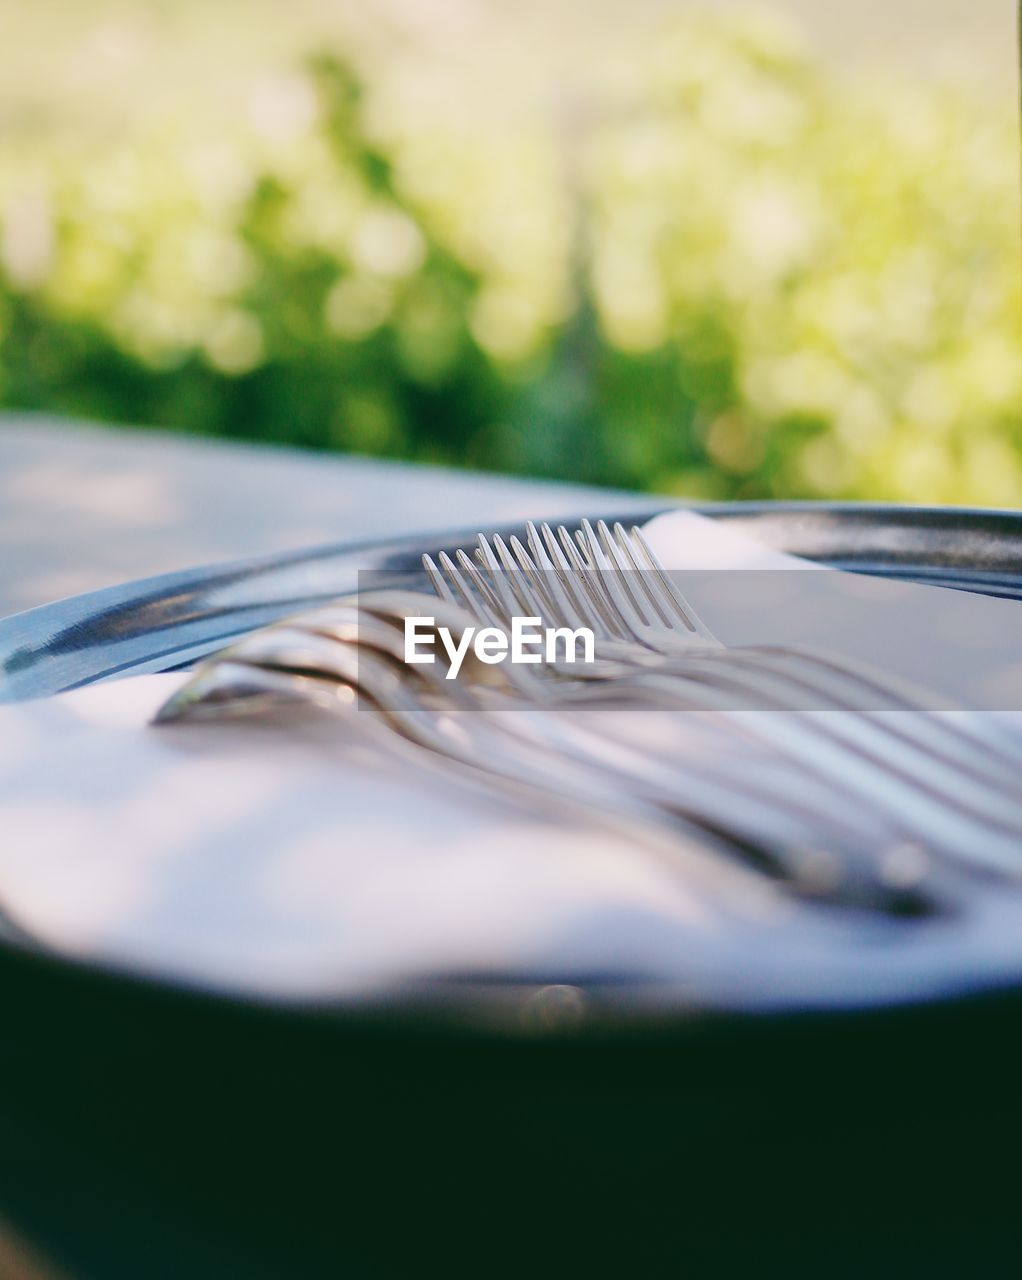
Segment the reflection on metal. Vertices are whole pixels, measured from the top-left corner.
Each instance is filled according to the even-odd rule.
[[[470,535],[455,533],[426,543],[413,539],[328,547],[223,566],[201,568],[116,587],[49,605],[0,621],[0,702],[40,697],[113,676],[175,669],[211,652],[245,632],[354,589],[359,570],[385,569],[407,574],[407,586],[422,586],[421,553],[455,552]],[[852,569],[1022,599],[1022,513],[853,505],[750,503],[697,508],[783,550]],[[647,516],[667,509],[663,501],[650,500]],[[525,534],[522,525],[501,532]]]

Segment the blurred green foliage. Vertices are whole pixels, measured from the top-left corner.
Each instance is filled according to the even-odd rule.
[[[842,80],[821,66],[784,27],[760,17],[725,22],[692,16],[676,20],[625,83],[599,100],[517,120],[497,138],[472,112],[436,111],[393,81],[361,74],[337,53],[321,54],[264,88],[250,111],[210,129],[177,118],[113,141],[11,142],[0,153],[0,403],[101,419],[717,497],[823,496],[1022,505],[1022,399],[1017,124],[962,87]]]

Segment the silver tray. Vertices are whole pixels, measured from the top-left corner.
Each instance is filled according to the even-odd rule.
[[[420,555],[471,543],[474,530],[424,537],[316,548],[286,555],[170,574],[58,602],[0,621],[0,696],[7,700],[36,698],[117,676],[178,669],[249,629],[356,587],[359,571],[384,569],[415,586],[426,586]],[[957,510],[799,504],[736,504],[698,508],[701,512],[751,533],[779,549],[859,572],[911,579],[1001,596],[1022,597],[1022,514]],[[394,992],[383,1001],[389,1014],[410,1010],[515,1026],[542,983],[511,978],[483,983],[469,976],[462,980],[447,978],[423,989]],[[616,986],[612,975],[595,975],[586,1014],[598,1024],[685,1015],[684,1001],[665,1000],[652,1009]],[[0,955],[32,950],[31,942],[8,930]],[[81,963],[44,956],[46,965],[82,967]],[[650,502],[650,515],[665,509],[662,503]],[[564,521],[576,525],[581,514]]]
[[[756,1274],[797,1246],[805,1274],[994,1275],[1019,1244],[1016,1186],[993,1154],[1016,1149],[1022,1128],[1016,1057],[1022,993],[1011,990],[905,1008],[781,1017],[705,1017],[676,1008],[666,1020],[629,1019],[607,983],[580,1023],[521,1021],[537,992],[531,986],[451,984],[372,1008],[274,1006],[202,994],[11,945],[0,948],[5,987],[6,1089],[1,1110],[8,1212],[60,1258],[102,1276],[411,1274],[426,1257],[462,1240],[478,1260],[516,1248],[536,1266],[546,1230],[561,1236],[573,1268],[602,1275],[609,1262],[604,1222],[624,1225],[630,1271],[660,1275],[664,1248],[681,1249],[693,1275]],[[353,586],[358,569],[396,568],[418,581],[418,555],[467,540],[454,531],[447,536],[335,547],[170,575],[52,604],[0,622],[0,678],[5,699],[38,697],[121,674],[177,668],[245,630]],[[1022,598],[1022,513],[817,505],[700,507],[784,550],[861,571]]]

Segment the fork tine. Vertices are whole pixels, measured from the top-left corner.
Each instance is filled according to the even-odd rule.
[[[641,575],[634,573],[632,565],[624,555],[606,522],[600,519],[596,526],[600,541],[605,553],[612,562],[615,569],[622,574],[620,581],[638,616],[643,623],[650,626],[655,626],[657,621],[656,615],[650,613],[650,604],[648,598],[644,601],[643,596],[649,594],[641,584]]]
[[[563,621],[560,615],[563,611],[554,589],[555,584],[552,573],[548,573],[534,561],[532,554],[517,536],[512,535],[509,540],[510,551],[529,585],[534,598],[540,603],[539,613],[548,621]]]
[[[574,543],[587,567],[594,569],[597,567],[594,559],[590,550],[589,539],[583,526],[574,532],[573,539]],[[583,520],[582,525],[584,526],[587,522]]]
[[[465,583],[457,566],[446,552],[440,552],[438,558],[441,566],[449,582],[453,584],[457,592],[461,597],[461,601],[474,617],[479,617],[478,603],[470,587]],[[453,603],[459,603],[456,599]]]
[[[423,567],[434,589],[439,597],[450,604],[458,606],[460,602],[450,588],[446,578],[429,554],[424,554],[422,558]]]
[[[566,558],[578,576],[589,597],[594,610],[611,638],[618,640],[629,638],[629,634],[613,606],[608,601],[607,594],[599,578],[599,574],[589,558],[585,556],[572,534],[565,526],[560,525],[557,532]]]
[[[531,520],[527,525],[527,540],[537,564],[542,564],[545,571],[567,602],[567,612],[574,616],[575,621],[585,620],[585,603],[579,592],[577,584],[573,582],[571,573],[547,523],[543,523],[539,528]]]
[[[592,524],[586,519],[581,522],[600,587],[611,600],[630,639],[648,648],[656,648],[650,637],[650,626],[634,606],[628,593],[621,590],[621,574],[617,571],[614,559],[607,551]]]
[[[541,538],[537,527],[530,521],[526,528],[528,536],[529,549],[549,594],[555,599],[563,621],[574,627],[587,623],[584,604],[579,603],[578,592],[560,560],[548,551],[545,538]]]
[[[529,529],[529,537],[530,545],[539,544],[541,538],[544,555],[565,591],[572,600],[577,611],[581,614],[585,614],[587,610],[584,594],[581,589],[581,582],[572,582],[572,570],[561,549],[550,525],[544,521],[537,530],[530,522]]]
[[[659,559],[653,551],[639,526],[632,526],[629,538],[630,545],[638,548],[655,580],[663,590],[665,605],[669,602],[675,612],[690,630],[710,641],[716,642],[716,638],[675,585]]]
[[[456,555],[459,566],[479,595],[476,616],[489,625],[496,625],[500,623],[500,602],[477,566],[468,556],[464,550],[459,549]]]
[[[459,549],[456,554],[457,561],[464,571],[468,573],[473,585],[490,610],[499,613],[500,609],[500,601],[493,587],[484,574],[463,549]]]
[[[491,604],[491,593],[482,576],[464,551],[459,549],[456,555],[458,562],[457,566],[446,556],[441,557],[445,570],[472,614],[474,620],[485,625],[500,624],[499,604],[495,609]],[[464,579],[466,574],[469,580]]]
[[[535,568],[528,554],[517,539],[512,536],[510,547],[499,535],[495,535],[494,540],[509,581],[518,601],[520,612],[527,616],[537,616],[547,619],[551,612],[551,604],[544,591],[542,582],[536,579]]]
[[[600,607],[599,594],[593,590],[584,569],[577,560],[566,555],[554,531],[547,522],[541,525],[542,536],[560,581],[575,603],[577,612],[583,622],[600,635],[606,637],[611,635]],[[567,531],[561,526],[559,533],[566,536]]]
[[[545,617],[549,613],[550,604],[542,589],[542,583],[536,579],[535,568],[528,554],[517,539],[512,537],[510,546],[498,534],[494,539],[504,570],[518,601],[521,612],[531,616]]]
[[[514,566],[509,565],[505,546],[498,535],[494,535],[492,548],[489,540],[483,535],[478,535],[478,551],[491,575],[494,589],[499,598],[504,621],[509,622],[520,606],[519,594],[520,586],[514,574],[508,571]]]
[[[640,586],[660,621],[667,627],[673,627],[672,610],[660,600],[658,593],[648,581],[649,572],[639,564],[633,547],[624,527],[620,522],[616,522],[612,530],[615,544],[621,554],[627,562],[630,573],[634,574],[633,580]]]
[[[512,538],[511,543],[523,568],[551,603],[551,619],[574,627],[583,621],[575,595],[565,577],[547,551],[533,522],[528,522],[527,527],[528,553],[517,538]]]

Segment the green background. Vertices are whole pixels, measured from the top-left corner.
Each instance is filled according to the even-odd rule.
[[[0,405],[197,432],[714,497],[838,497],[1022,505],[1022,357],[1018,127],[1013,86],[954,65],[885,62],[874,49],[837,63],[786,8],[646,6],[628,32],[601,7],[568,7],[562,27],[526,3],[513,31],[494,8],[427,6],[323,25],[316,7],[120,5],[78,8],[44,2],[0,54]],[[1010,5],[993,5],[976,24],[1007,48],[1013,39]]]

